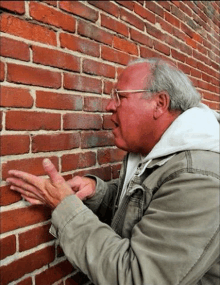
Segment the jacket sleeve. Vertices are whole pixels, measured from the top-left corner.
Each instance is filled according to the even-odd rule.
[[[199,174],[183,174],[164,183],[154,195],[153,199],[141,220],[133,228],[131,239],[122,238],[118,235],[107,225],[99,220],[97,216],[74,195],[70,196],[63,200],[54,211],[52,215],[52,221],[54,228],[54,233],[58,238],[66,256],[71,263],[82,270],[96,285],[118,285],[157,284],[170,285],[178,284],[185,285],[195,284],[205,273],[218,258],[219,252],[219,182],[217,178]]]

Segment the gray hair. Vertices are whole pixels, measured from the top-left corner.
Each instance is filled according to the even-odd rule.
[[[180,70],[170,63],[164,60],[157,58],[150,58],[146,59],[138,59],[128,64],[131,65],[141,63],[150,63],[150,71],[151,75],[148,79],[146,89],[151,89],[153,94],[153,92],[166,91],[169,95],[170,99],[170,103],[169,110],[178,110],[185,111],[189,109],[198,105],[201,100],[201,95],[197,91],[187,76]]]

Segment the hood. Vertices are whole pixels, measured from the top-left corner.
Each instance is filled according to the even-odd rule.
[[[188,150],[207,150],[219,153],[220,149],[220,134],[219,130],[220,122],[220,114],[212,110],[207,106],[201,103],[196,107],[194,107],[184,112],[179,116],[173,122],[170,126],[165,132],[158,143],[154,147],[148,155],[144,158],[142,162],[145,162],[157,158],[176,153],[176,152]]]

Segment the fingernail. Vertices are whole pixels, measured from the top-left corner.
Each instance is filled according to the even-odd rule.
[[[13,190],[15,189],[14,186],[11,186],[10,189]]]
[[[47,158],[46,157],[43,161],[43,164],[46,165],[50,165],[51,163],[51,161]]]

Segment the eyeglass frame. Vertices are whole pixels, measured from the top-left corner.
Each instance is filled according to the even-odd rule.
[[[119,93],[135,93],[148,92],[152,92],[154,91],[150,89],[138,90],[122,90],[112,89],[111,94],[111,100],[112,100],[116,102],[116,107],[119,107],[121,102],[121,101],[119,97]]]

